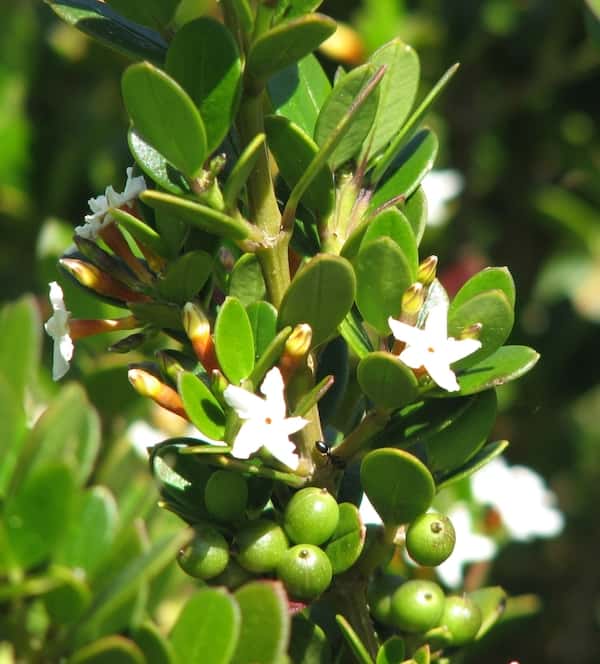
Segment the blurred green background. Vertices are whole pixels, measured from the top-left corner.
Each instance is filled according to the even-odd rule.
[[[597,1],[509,0],[325,0],[321,10],[355,28],[366,54],[396,35],[415,47],[422,61],[422,95],[450,65],[459,60],[461,69],[429,118],[443,145],[437,167],[457,169],[464,178],[464,191],[452,204],[448,221],[429,230],[426,247],[438,254],[448,283],[458,283],[485,264],[508,265],[516,279],[519,299],[513,342],[531,345],[542,353],[542,361],[527,378],[501,393],[502,412],[495,436],[512,440],[507,456],[512,463],[526,463],[541,473],[557,494],[568,525],[557,540],[509,545],[497,559],[490,578],[513,594],[535,592],[543,599],[542,613],[497,629],[465,662],[510,662],[585,663],[600,662],[600,593],[598,507],[600,503],[600,333],[600,48]],[[3,302],[30,291],[45,299],[55,256],[67,243],[52,218],[76,226],[87,211],[87,199],[102,192],[107,184],[122,185],[124,169],[130,162],[125,138],[126,120],[120,100],[119,77],[127,61],[60,23],[40,0],[1,0],[0,11],[0,269]],[[106,390],[89,390],[104,417],[106,431],[112,430],[120,392],[109,402],[99,402]],[[182,12],[201,13],[210,2],[186,0]],[[339,63],[325,57],[323,62],[331,73]],[[137,407],[132,393],[127,404]]]

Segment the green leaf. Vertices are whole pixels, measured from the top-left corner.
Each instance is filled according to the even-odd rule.
[[[265,133],[259,133],[248,143],[236,162],[229,175],[223,189],[223,196],[226,210],[234,210],[237,206],[237,200],[239,195],[246,183],[260,153],[264,148]]]
[[[264,299],[266,295],[266,288],[260,264],[255,254],[252,253],[243,254],[236,262],[230,274],[228,284],[228,294],[236,298],[245,306],[255,303]]]
[[[329,664],[331,661],[331,651],[327,637],[325,633],[321,627],[307,619],[304,615],[296,613],[292,619],[292,627],[289,651],[290,656],[294,664]]]
[[[207,281],[212,271],[213,265],[213,257],[205,251],[198,250],[187,253],[169,263],[165,274],[157,283],[157,289],[160,296],[166,300],[182,305],[196,297]]]
[[[183,401],[186,412],[192,422],[201,433],[211,439],[222,440],[225,432],[225,420],[223,411],[219,403],[212,393],[200,379],[191,372],[182,372],[179,377],[178,384],[178,390]]]
[[[285,16],[289,19],[297,16],[306,14],[314,11],[322,4],[323,0],[289,0]]]
[[[509,441],[498,441],[486,445],[462,467],[453,470],[437,477],[436,482],[438,492],[472,475],[492,460],[502,454],[509,444]]]
[[[331,421],[347,390],[349,379],[349,358],[348,345],[342,336],[336,336],[328,343],[319,355],[316,380],[319,381],[328,376],[333,377],[333,384],[319,401],[319,412],[322,425],[327,426]]]
[[[312,139],[304,133],[302,129],[286,118],[277,116],[267,116],[264,121],[270,150],[274,156],[282,176],[289,188],[293,189],[307,169],[319,149]],[[314,174],[314,178],[305,190],[301,200],[307,207],[315,212],[319,218],[324,218],[332,211],[335,201],[335,191],[333,175],[326,164]]]
[[[502,615],[506,607],[507,599],[507,595],[503,588],[499,586],[483,587],[471,592],[467,595],[480,609],[482,616],[482,624],[475,638],[479,640],[489,631]]]
[[[319,112],[323,104],[331,91],[331,85],[328,78],[316,57],[311,53],[297,62],[274,74],[267,83],[267,88],[273,110],[278,115],[285,117],[298,126],[307,134],[312,137]]]
[[[140,169],[158,185],[170,193],[177,194],[188,193],[189,187],[182,173],[169,164],[165,157],[161,154],[141,137],[132,126],[128,133],[128,143],[130,151]]]
[[[24,398],[13,389],[13,385],[9,385],[4,375],[0,373],[0,498],[4,498],[11,480],[12,474],[17,464],[19,455],[26,435],[26,419],[22,404]]]
[[[325,551],[329,558],[332,566],[333,574],[339,574],[349,569],[359,558],[364,546],[366,530],[361,520],[357,507],[349,502],[339,503],[339,519],[336,528],[325,547]]]
[[[153,324],[157,327],[174,330],[183,330],[180,307],[172,303],[157,302],[156,301],[147,303],[128,303],[128,307],[131,311],[139,320]]]
[[[202,661],[218,664],[229,664],[235,650],[240,630],[241,617],[240,610],[235,600],[222,589],[211,589],[207,588],[199,591],[186,602],[170,634],[170,640],[178,663],[183,664]]]
[[[367,64],[356,68],[344,77],[333,89],[321,108],[315,127],[315,139],[318,145],[323,146],[329,138],[337,129],[341,118],[348,113],[359,94],[371,80],[377,69],[372,65]],[[352,119],[351,125],[329,158],[329,165],[334,170],[360,152],[362,142],[367,136],[372,126],[378,108],[379,96],[378,90],[375,89]]]
[[[251,303],[246,309],[253,333],[255,352],[255,359],[260,358],[265,352],[268,347],[275,338],[277,325],[277,310],[269,303],[265,301]]]
[[[93,595],[80,570],[53,566],[50,571],[54,577],[61,580],[60,584],[44,595],[43,599],[45,607],[52,622],[61,625],[71,624],[81,616],[91,601]]]
[[[311,14],[282,23],[261,35],[251,46],[246,65],[247,74],[256,81],[264,81],[276,72],[289,66],[312,52],[336,30],[336,23],[328,17],[318,14]]]
[[[404,205],[400,208],[409,222],[413,230],[414,235],[416,239],[417,246],[420,244],[426,228],[427,222],[427,200],[423,189],[420,185],[404,203]]]
[[[205,127],[201,116],[195,105],[183,88],[163,71],[148,63],[132,64],[124,73],[122,79],[122,90],[125,106],[137,132],[173,165],[188,177],[193,178],[200,174],[207,154],[207,143]]]
[[[461,287],[452,300],[452,305],[455,307],[461,306],[474,297],[486,291],[495,290],[499,290],[503,292],[511,306],[514,307],[516,297],[514,280],[507,267],[488,267],[475,274]]]
[[[104,45],[135,60],[145,59],[158,64],[162,64],[166,51],[167,44],[159,33],[131,21],[120,15],[105,3],[94,0],[46,0],[55,13],[63,20],[95,39]]]
[[[268,345],[260,356],[248,380],[255,387],[259,385],[269,369],[274,366],[282,355],[287,339],[291,335],[292,328],[288,326],[280,330]]]
[[[340,333],[350,348],[357,357],[361,359],[374,350],[370,340],[362,325],[361,321],[355,309],[352,309],[339,326]]]
[[[246,239],[250,237],[257,238],[257,231],[246,222],[229,216],[212,208],[193,201],[153,190],[146,190],[141,196],[142,200],[154,209],[161,210],[205,231],[217,235],[224,236],[234,241]]]
[[[384,351],[376,351],[362,358],[357,367],[357,379],[365,395],[379,408],[390,410],[401,408],[415,399],[418,392],[418,383],[413,371],[392,354]]]
[[[407,117],[413,104],[418,87],[420,70],[419,60],[415,51],[399,39],[395,39],[380,48],[369,58],[369,62],[379,67],[385,65],[387,69],[380,86],[380,101],[376,116],[366,146],[371,142],[369,154],[377,154],[397,133]]]
[[[319,401],[327,392],[331,387],[334,381],[334,376],[328,375],[323,378],[313,387],[307,391],[298,399],[293,399],[295,404],[291,413],[295,416],[305,416]],[[288,392],[288,394],[293,393],[293,386]]]
[[[432,168],[438,152],[438,138],[430,129],[423,129],[416,134],[398,155],[380,182],[370,201],[370,209],[375,210],[392,200],[397,200],[401,197],[407,200],[417,188],[425,176]]]
[[[229,296],[221,307],[216,319],[214,333],[214,340],[216,353],[221,369],[230,382],[236,385],[249,376],[254,366],[255,349],[252,326],[243,304],[237,298]]]
[[[278,324],[280,328],[301,323],[308,323],[313,331],[312,348],[316,347],[332,336],[351,308],[355,292],[355,278],[350,263],[341,257],[325,254],[318,254],[299,270],[283,297],[279,313]]]
[[[492,290],[483,292],[457,305],[451,301],[448,314],[448,333],[450,337],[460,338],[462,334],[474,325],[480,323],[482,327],[478,337],[481,342],[482,346],[479,350],[460,361],[454,364],[455,369],[459,369],[472,366],[482,361],[501,347],[511,332],[514,321],[514,310],[503,291],[499,290]]]
[[[125,637],[113,635],[104,637],[94,642],[83,647],[76,652],[67,660],[67,664],[145,664],[146,661],[142,652],[134,643]]]
[[[361,247],[355,265],[357,285],[356,294],[356,303],[364,319],[374,327],[380,334],[385,335],[389,334],[388,317],[398,317],[401,308],[402,296],[412,282],[411,267],[404,253],[392,239],[387,237],[382,237]]]
[[[381,448],[367,454],[362,461],[360,473],[362,486],[369,499],[386,524],[399,524],[408,523],[428,509],[435,494],[435,486],[433,478],[425,465],[410,453],[392,448]]]
[[[123,228],[130,233],[133,238],[141,244],[148,247],[160,255],[166,255],[166,249],[159,234],[153,228],[133,214],[119,208],[110,208],[110,214],[118,223]]]
[[[7,499],[4,518],[7,539],[13,555],[24,570],[43,562],[49,558],[61,541],[67,531],[72,512],[75,489],[75,479],[73,470],[64,463],[48,463],[31,472],[20,488],[19,492]]]
[[[0,311],[0,337],[3,341],[0,345],[0,376],[3,376],[19,399],[23,399],[25,388],[32,378],[40,358],[41,340],[41,324],[39,311],[32,296],[26,296],[13,303],[5,304]]]
[[[379,649],[376,660],[376,664],[402,664],[405,656],[405,649],[404,640],[397,636],[392,636],[383,643]]]
[[[361,244],[361,248],[369,243],[381,237],[388,237],[392,239],[403,252],[411,271],[411,275],[412,281],[416,280],[416,276],[418,267],[418,256],[416,240],[411,226],[407,219],[399,210],[394,208],[385,210],[376,216],[369,224],[364,234]]]
[[[202,17],[187,23],[177,31],[169,46],[166,61],[166,70],[188,93],[200,112],[206,129],[207,151],[210,154],[217,148],[225,137],[233,123],[240,99],[242,66],[238,49],[234,39],[229,30],[221,22],[209,17]]]
[[[143,653],[146,664],[175,664],[175,657],[172,646],[162,635],[156,626],[148,620],[131,631],[130,635],[132,639]]]
[[[255,581],[247,584],[238,590],[234,596],[241,610],[242,622],[240,635],[231,664],[253,664],[257,662],[277,662],[284,654],[286,650],[290,631],[287,596],[281,584],[277,582]]]
[[[429,644],[424,644],[414,651],[413,658],[416,664],[430,664],[430,649]]]
[[[160,30],[165,29],[172,19],[180,0],[110,0],[110,5],[125,16],[139,23],[145,24]]]
[[[336,621],[340,630],[356,659],[361,664],[373,664],[373,661],[364,645],[347,620],[342,615],[338,614],[336,616]]]

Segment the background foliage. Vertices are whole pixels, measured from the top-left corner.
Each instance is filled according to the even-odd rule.
[[[518,285],[517,326],[510,341],[532,345],[541,352],[543,360],[527,379],[500,392],[502,407],[495,438],[511,438],[508,459],[539,469],[557,493],[568,519],[566,531],[557,541],[510,545],[493,566],[492,579],[513,593],[536,592],[543,598],[544,612],[494,632],[469,661],[595,662],[600,654],[596,636],[600,579],[596,558],[600,537],[593,527],[600,491],[600,429],[596,415],[600,407],[600,387],[595,363],[600,315],[600,145],[597,115],[600,72],[600,46],[593,41],[594,16],[584,3],[543,0],[465,0],[461,2],[382,0],[345,1],[325,1],[323,11],[353,26],[362,38],[366,54],[398,34],[419,52],[426,84],[432,84],[454,60],[462,66],[430,119],[442,141],[438,167],[458,168],[466,184],[448,223],[429,231],[426,240],[449,268],[446,284],[459,283],[485,264],[509,265]],[[126,121],[118,84],[126,61],[58,22],[44,4],[30,0],[7,0],[0,5],[0,83],[0,275],[3,301],[31,291],[46,299],[46,287],[70,226],[80,223],[89,197],[103,190],[107,183],[119,183],[130,160],[125,140]],[[86,385],[90,398],[101,414],[105,440],[109,443],[99,455],[100,480],[119,493],[118,453],[112,443],[142,407],[125,380],[125,369],[106,363]],[[179,18],[205,11],[204,2],[184,1]],[[55,389],[45,368],[38,381],[40,393],[47,396]],[[95,341],[86,345],[90,363],[99,344]],[[332,73],[338,63],[324,57],[323,63]]]

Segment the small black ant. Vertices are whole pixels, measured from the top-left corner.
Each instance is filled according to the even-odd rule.
[[[343,469],[346,465],[344,460],[338,457],[333,453],[332,454],[331,446],[324,441],[320,440],[315,441],[315,446],[318,452],[327,457],[334,467],[339,469]]]

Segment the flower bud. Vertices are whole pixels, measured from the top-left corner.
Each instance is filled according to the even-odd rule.
[[[133,316],[128,316],[117,319],[71,319],[69,323],[69,330],[71,338],[75,340],[107,332],[135,329],[140,326],[140,322]]]
[[[183,309],[183,327],[191,343],[196,355],[208,373],[219,367],[215,352],[214,343],[210,333],[210,323],[203,311],[199,306],[192,302],[187,302]]]
[[[407,317],[414,319],[421,309],[423,305],[425,296],[423,283],[416,282],[406,289],[402,297],[402,320],[406,322]]]
[[[310,349],[310,345],[312,340],[312,329],[307,323],[302,323],[295,326],[285,343],[283,352],[279,362],[279,366],[285,381],[297,370],[300,365],[304,363]]]
[[[187,415],[180,396],[175,390],[162,382],[155,376],[149,372],[141,368],[131,368],[128,372],[128,377],[129,381],[133,387],[140,395],[151,398],[154,402],[181,417],[187,419]]]
[[[417,280],[425,286],[429,286],[433,282],[436,277],[436,273],[438,261],[437,256],[431,255],[420,263],[417,273]]]
[[[120,257],[136,276],[141,281],[146,284],[151,284],[154,278],[145,266],[133,253],[123,234],[115,224],[111,223],[103,226],[99,234],[100,236],[112,250],[116,255]]]

